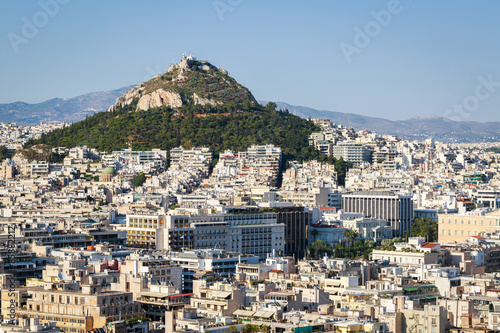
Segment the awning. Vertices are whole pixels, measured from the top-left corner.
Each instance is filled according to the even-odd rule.
[[[251,317],[253,316],[255,312],[253,311],[241,310],[237,310],[233,312],[233,315],[247,317]]]
[[[217,298],[221,298],[225,299],[231,295],[232,295],[232,292],[224,291],[220,291],[222,292],[213,292],[211,295],[211,297]]]
[[[310,321],[314,321],[320,318],[321,317],[320,315],[312,314],[307,314],[302,318],[305,320]]]
[[[418,291],[418,288],[416,287],[406,287],[408,288],[403,288],[403,291]]]
[[[159,298],[164,298],[169,296],[169,295],[161,293],[153,292],[144,292],[140,293],[140,296],[148,297]]]
[[[234,311],[233,314],[233,315],[237,316],[242,315],[247,311],[243,310],[237,309],[239,310]]]
[[[257,317],[262,317],[262,315],[266,312],[262,311],[258,311],[252,316]]]
[[[265,312],[264,313],[262,316],[262,318],[269,318],[273,317],[275,313],[273,312],[267,312],[269,311]]]

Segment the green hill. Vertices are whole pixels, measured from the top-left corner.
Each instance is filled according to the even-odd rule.
[[[101,112],[68,127],[51,132],[33,143],[42,143],[52,147],[70,147],[84,145],[108,152],[128,147],[128,142],[133,142],[133,150],[145,150],[155,148],[168,150],[181,145],[188,148],[195,146],[209,146],[217,153],[226,149],[242,150],[254,144],[274,144],[283,148],[285,153],[298,159],[302,153],[302,148],[306,147],[305,152],[311,152],[308,146],[308,136],[317,129],[313,123],[292,115],[286,111],[277,111],[270,107],[262,107],[256,103],[247,110],[235,109],[227,105],[211,107],[192,105],[175,109],[164,107],[134,112],[136,102],[123,107],[117,107],[113,112]]]
[[[257,103],[249,90],[240,85],[223,70],[208,63],[193,60],[171,66],[167,72],[133,88],[122,97],[117,99],[117,103],[106,112],[98,113],[68,127],[56,130],[27,145],[45,144],[51,147],[71,147],[83,145],[109,152],[127,147],[132,141],[134,150],[146,150],[154,148],[169,150],[181,145],[187,148],[195,146],[210,146],[216,154],[227,149],[238,151],[243,150],[254,144],[273,144],[282,148],[284,160],[309,160],[314,158],[336,164],[341,180],[347,166],[346,163],[322,156],[308,144],[308,138],[311,133],[319,130],[311,121],[292,115],[286,110],[276,110],[276,103],[268,103],[265,107]],[[146,105],[158,106],[143,110]]]

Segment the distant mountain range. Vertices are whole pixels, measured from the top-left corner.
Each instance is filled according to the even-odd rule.
[[[338,124],[346,126],[351,126],[357,130],[367,129],[382,134],[389,134],[408,139],[420,139],[430,137],[444,141],[463,142],[500,141],[500,122],[458,122],[442,117],[418,117],[400,121],[394,121],[386,119],[359,115],[355,114],[313,109],[308,107],[292,105],[284,102],[277,102],[278,109],[287,109],[293,114],[305,118],[327,118]],[[20,102],[5,104],[0,104],[0,122],[15,122],[22,125],[33,125],[42,122],[56,121],[77,122],[97,112],[105,111],[116,102],[117,98],[123,95],[133,87],[129,86],[110,91],[94,92],[68,99],[54,98],[41,103],[31,104]],[[258,101],[265,105],[267,101]]]
[[[56,98],[45,101],[40,103],[30,104],[23,102],[17,102],[5,104],[0,104],[0,121],[8,123],[13,122],[23,125],[35,125],[41,122],[62,121],[70,123],[76,122],[96,113],[107,110],[109,106],[115,104],[117,98],[121,96],[132,87],[131,86],[109,91],[94,92],[68,99]]]
[[[291,105],[283,102],[277,102],[278,109],[287,109],[293,114],[305,118],[313,118],[330,119],[332,122],[353,128],[357,130],[362,130],[366,129],[381,134],[385,134],[396,135],[401,138],[410,139],[420,139],[430,137],[444,141],[451,142],[469,142],[500,141],[500,122],[475,122],[471,121],[463,122],[458,122],[442,117],[417,117],[401,121],[394,121],[386,119],[359,115],[355,114],[313,109],[308,107]],[[259,103],[267,103],[264,100]]]

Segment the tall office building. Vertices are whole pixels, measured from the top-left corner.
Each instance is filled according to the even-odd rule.
[[[312,220],[312,214],[302,207],[281,207],[277,209],[278,223],[284,224],[285,228],[285,238],[284,247],[285,245],[284,254],[287,255],[295,255],[296,258],[302,258],[304,255],[306,247],[308,243],[308,230],[307,230],[310,220]]]
[[[343,195],[343,210],[347,213],[363,213],[365,216],[389,221],[393,230],[393,236],[400,237],[406,234],[410,235],[411,231],[411,225],[413,218],[413,203],[411,195],[405,195],[394,192],[380,191],[362,191]]]

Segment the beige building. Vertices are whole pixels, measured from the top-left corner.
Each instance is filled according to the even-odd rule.
[[[163,215],[140,213],[135,214],[127,214],[126,219],[127,245],[131,247],[154,248],[156,243],[156,237],[157,229],[164,228],[165,222],[165,216]]]
[[[500,229],[500,209],[492,212],[480,211],[473,211],[462,214],[438,214],[438,241],[441,243],[462,243],[472,236],[477,236],[482,234]]]
[[[417,310],[413,309],[405,309],[401,310],[403,315],[402,322],[402,328],[396,332],[421,333],[436,333],[445,332],[450,326],[447,317],[447,312],[444,307],[435,305],[426,305],[423,310],[421,309]]]
[[[153,283],[168,284],[172,284],[178,290],[182,290],[182,274],[183,268],[178,265],[174,265],[170,259],[151,258],[142,256],[142,257],[137,254],[131,254],[127,259],[120,267],[120,272],[126,276],[133,278],[149,278]],[[143,291],[137,289],[134,291]]]
[[[15,166],[4,162],[5,163],[0,164],[0,180],[5,180],[14,178],[16,169],[15,170]]]
[[[233,285],[217,282],[209,286],[205,280],[193,281],[193,290],[194,294],[191,298],[191,307],[198,309],[198,312],[204,314],[209,317],[216,317],[231,316],[244,302],[245,295],[244,293],[244,289]]]
[[[43,288],[39,287],[27,288],[26,292],[33,296],[28,299],[25,306],[17,311],[18,315],[37,316],[42,324],[55,322],[57,327],[66,332],[84,333],[89,330],[103,327],[108,323],[122,319],[128,319],[143,314],[139,303],[133,301],[132,293],[111,291],[92,285],[82,285],[81,290],[78,290],[79,285],[72,283],[67,284],[61,283],[46,283]]]
[[[37,162],[35,161],[30,163],[21,165],[21,175],[27,177],[31,179],[37,178],[44,175],[48,174],[50,171],[50,166],[48,162]]]
[[[463,323],[466,322],[476,314],[477,317],[477,311],[474,310],[474,304],[473,300],[449,299],[439,299],[436,304],[445,308],[447,312],[447,316],[450,324],[455,327],[462,327]]]

